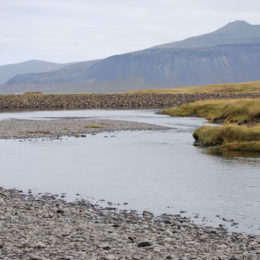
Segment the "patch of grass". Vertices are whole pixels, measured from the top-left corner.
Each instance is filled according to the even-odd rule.
[[[100,126],[94,125],[89,125],[85,126],[85,128],[100,128]]]
[[[251,98],[247,98],[243,99],[219,100],[205,100],[183,105],[165,110],[164,113],[174,116],[197,116],[207,118],[211,122],[223,123],[225,126],[204,126],[197,129],[193,134],[193,136],[198,143],[207,146],[212,146],[216,149],[222,151],[237,151],[260,152],[260,98],[253,99]]]
[[[44,95],[44,93],[42,92],[25,92],[24,95]]]
[[[48,131],[37,130],[35,131],[27,131],[23,133],[28,134],[40,134],[47,135],[51,133]]]
[[[260,98],[254,98],[256,99],[248,98],[243,99],[217,100],[210,100],[198,101],[193,103],[185,104],[165,110],[162,112],[174,116],[197,116],[207,118],[211,122],[233,123],[240,124],[254,124],[259,123],[260,119]]]
[[[250,152],[260,152],[260,141],[256,141],[257,142],[238,142],[228,143],[221,146],[223,147],[221,147],[223,151],[233,151]]]
[[[260,80],[255,82],[240,83],[222,84],[207,85],[199,86],[188,87],[174,88],[163,89],[147,90],[140,90],[127,92],[127,93],[134,94],[149,94],[153,93],[164,94],[198,94],[200,93],[211,94],[259,94],[260,92]]]
[[[249,151],[260,152],[260,127],[254,127],[240,126],[229,125],[225,126],[215,126],[217,127],[209,126],[204,126],[197,129],[193,134],[193,136],[197,142],[206,146],[214,146],[221,150],[228,151]]]
[[[101,122],[101,125],[106,126],[113,125],[111,123],[107,123]]]

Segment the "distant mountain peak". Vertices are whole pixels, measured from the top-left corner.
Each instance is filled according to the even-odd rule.
[[[230,32],[243,30],[247,30],[251,27],[252,27],[254,26],[245,21],[241,20],[238,20],[227,24],[216,31],[216,32],[220,33],[218,32]]]
[[[228,23],[226,26],[250,26],[252,25],[247,22],[243,20],[236,20],[236,21]]]
[[[191,48],[210,47],[220,45],[233,44],[237,45],[238,44],[260,44],[260,25],[252,25],[245,21],[239,20],[227,24],[219,29],[213,32],[202,35],[189,38],[184,40],[161,45],[153,47],[157,49],[168,48],[172,49],[173,48]]]

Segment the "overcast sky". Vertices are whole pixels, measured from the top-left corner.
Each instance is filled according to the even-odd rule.
[[[156,45],[184,39],[185,38],[213,31],[229,22],[237,20],[245,20],[252,24],[260,24],[260,0],[254,0],[0,0],[0,30],[1,34],[0,41],[0,64],[5,64],[19,62],[31,59],[39,59],[63,63],[64,62],[87,60],[102,58],[112,55],[143,49]]]

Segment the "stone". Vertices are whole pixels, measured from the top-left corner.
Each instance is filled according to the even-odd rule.
[[[146,241],[144,242],[137,243],[139,244],[136,246],[141,247],[148,247],[153,245],[149,242]]]

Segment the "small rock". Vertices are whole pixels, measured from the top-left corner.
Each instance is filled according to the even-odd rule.
[[[47,247],[46,246],[43,242],[38,242],[37,245],[37,247],[42,249]]]
[[[105,243],[101,244],[98,246],[104,250],[110,250],[111,248],[109,244]]]
[[[153,245],[149,242],[146,241],[144,242],[137,243],[139,244],[136,246],[141,247],[148,247]]]
[[[60,209],[59,209],[55,212],[58,214],[64,214],[64,210]]]

